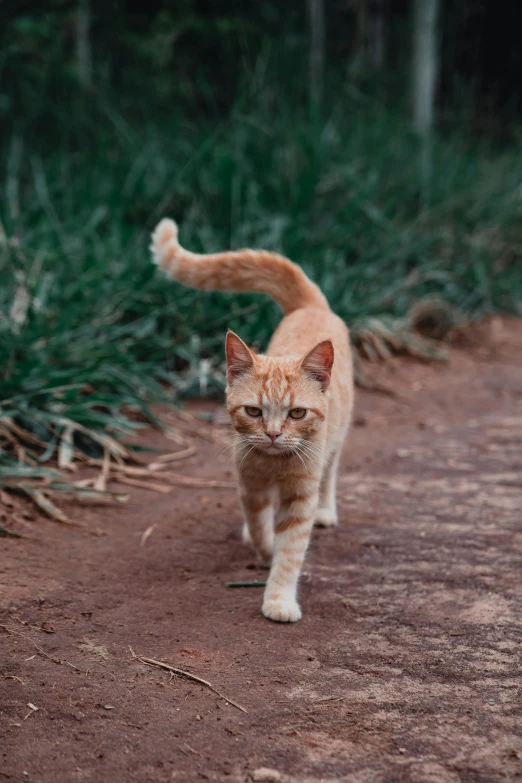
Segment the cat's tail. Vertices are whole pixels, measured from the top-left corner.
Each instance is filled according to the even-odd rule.
[[[199,289],[256,292],[268,294],[280,305],[286,315],[303,307],[329,309],[328,302],[318,287],[306,275],[302,269],[283,256],[266,251],[249,249],[211,254],[198,254],[188,251],[181,247],[178,241],[178,227],[174,221],[164,218],[158,225],[153,233],[151,247],[154,262],[172,278],[185,284]]]

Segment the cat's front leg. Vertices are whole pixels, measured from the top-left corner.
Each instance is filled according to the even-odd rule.
[[[318,486],[306,494],[298,493],[282,502],[275,531],[275,545],[273,561],[263,600],[262,611],[266,618],[279,622],[297,622],[302,615],[297,599],[297,585],[313,525],[318,502]]]
[[[264,565],[269,565],[272,558],[274,542],[274,515],[273,498],[270,492],[254,490],[243,484],[240,488],[240,499],[245,521],[243,531],[243,538],[244,542],[251,545]]]

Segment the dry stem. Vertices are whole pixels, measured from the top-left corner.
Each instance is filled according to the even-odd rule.
[[[172,673],[186,678],[199,683],[207,687],[225,701],[231,704],[244,713],[248,712],[242,706],[225,696],[214,687],[211,683],[184,670],[171,666],[170,664],[146,657],[135,654],[131,647],[129,647],[132,657],[137,660],[150,666],[161,668]]]

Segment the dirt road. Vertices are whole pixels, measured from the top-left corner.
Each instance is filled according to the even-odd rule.
[[[226,582],[266,578],[240,541],[240,517],[233,489],[175,490],[169,495],[134,489],[127,505],[72,507],[67,510],[82,528],[68,528],[35,516],[17,525],[31,540],[0,539],[0,780],[40,783],[246,781],[259,766],[277,769],[285,782],[400,783],[501,783],[522,779],[521,669],[522,525],[522,323],[495,321],[481,333],[487,344],[452,350],[449,366],[433,367],[397,360],[381,370],[381,379],[398,390],[394,399],[370,393],[358,394],[354,428],[346,447],[339,493],[341,524],[337,530],[315,530],[300,589],[304,620],[294,625],[273,625],[260,615],[261,589],[227,589]],[[179,468],[189,475],[227,477],[227,457],[217,446],[201,443],[197,455]],[[128,650],[189,670],[244,707],[244,713],[201,684],[189,682],[134,660]],[[150,525],[156,525],[143,547],[139,540]]]

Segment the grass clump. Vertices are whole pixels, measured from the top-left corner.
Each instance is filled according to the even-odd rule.
[[[331,94],[320,117],[275,90],[267,77],[223,118],[191,120],[174,112],[140,119],[126,117],[102,94],[88,94],[89,109],[60,110],[55,133],[38,139],[22,125],[3,141],[0,155],[0,275],[0,400],[0,457],[2,476],[45,478],[37,471],[66,448],[100,457],[104,436],[121,442],[146,420],[155,421],[149,403],[199,393],[214,393],[224,386],[222,343],[228,325],[253,344],[264,346],[279,317],[276,305],[260,297],[196,292],[157,276],[149,260],[149,235],[158,219],[167,214],[179,221],[183,245],[200,253],[251,245],[276,250],[299,262],[322,287],[335,311],[361,334],[376,317],[385,331],[393,319],[403,319],[417,300],[433,296],[471,317],[498,310],[517,312],[522,298],[522,160],[519,145],[502,150],[449,133],[435,141],[431,208],[422,208],[418,144],[401,112],[349,91]],[[381,343],[393,348],[393,340],[381,333]]]

